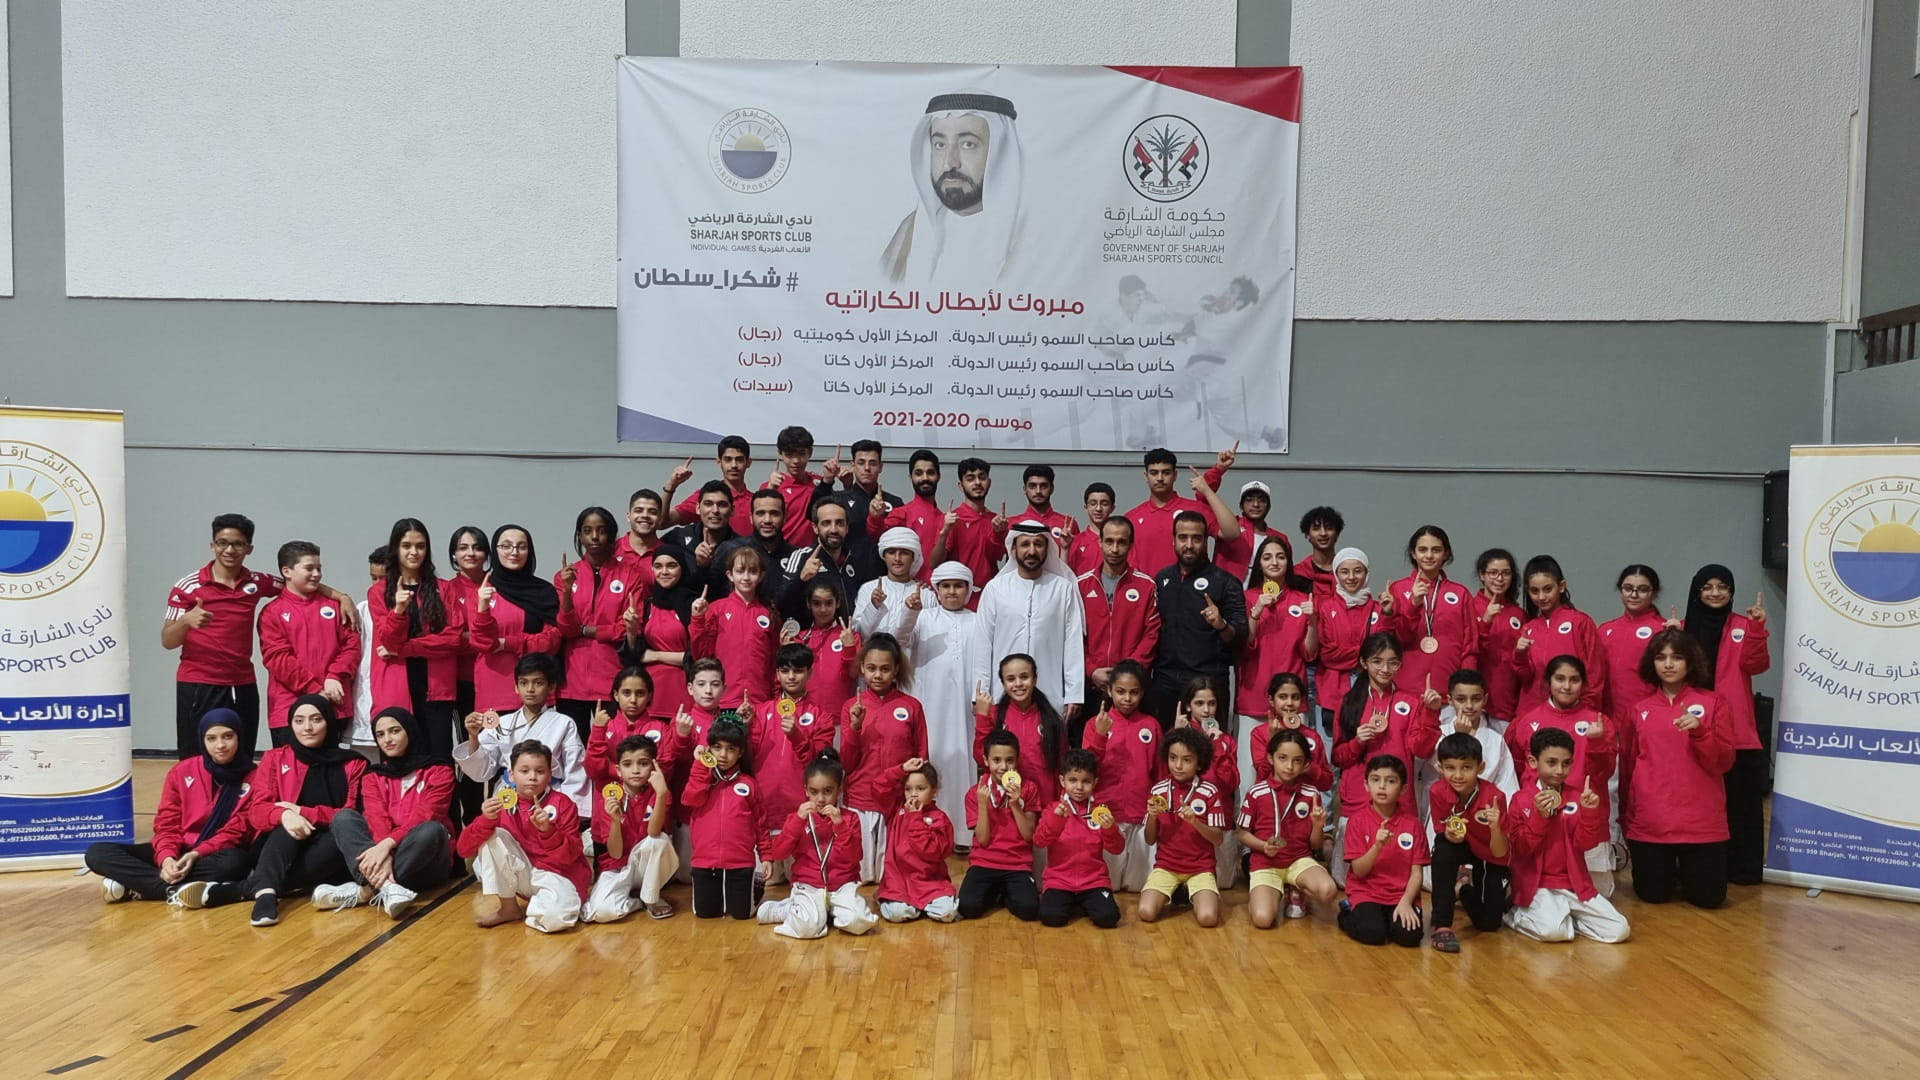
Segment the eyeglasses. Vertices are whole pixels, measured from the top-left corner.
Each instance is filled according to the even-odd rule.
[[[234,551],[243,550],[251,545],[246,541],[214,540],[211,545],[216,549],[221,550]]]
[[[504,541],[496,545],[496,550],[503,552],[524,552],[530,550],[530,544],[523,542],[508,542]]]
[[[1622,594],[1636,595],[1651,594],[1654,590],[1650,585],[1620,585],[1619,590]]]

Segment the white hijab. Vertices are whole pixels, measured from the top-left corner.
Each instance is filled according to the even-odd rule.
[[[1342,598],[1348,608],[1361,607],[1373,598],[1370,589],[1364,587],[1354,592],[1348,592],[1340,585],[1337,576],[1334,582],[1335,592]],[[1370,571],[1370,561],[1363,550],[1353,547],[1339,549],[1333,560],[1332,567],[1336,572],[1341,565],[1350,561],[1355,561]]]

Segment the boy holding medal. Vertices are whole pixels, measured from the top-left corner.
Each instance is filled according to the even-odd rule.
[[[661,897],[661,889],[679,867],[678,858],[665,832],[672,805],[665,769],[658,763],[655,743],[645,734],[630,734],[617,746],[618,780],[604,785],[595,806],[590,828],[598,856],[598,874],[582,914],[584,922],[616,922],[631,913],[635,891],[653,919],[671,917],[674,908]]]
[[[1509,873],[1505,864],[1510,845],[1502,827],[1506,801],[1498,786],[1483,776],[1482,744],[1472,735],[1456,732],[1441,739],[1436,753],[1442,778],[1430,786],[1428,800],[1434,826],[1431,869],[1432,894],[1431,937],[1433,949],[1450,954],[1459,952],[1459,942],[1451,927],[1456,897],[1478,931],[1497,931],[1508,906]],[[1463,868],[1471,873],[1463,887],[1458,878]]]

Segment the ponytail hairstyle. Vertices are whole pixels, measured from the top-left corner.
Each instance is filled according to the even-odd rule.
[[[1626,579],[1632,576],[1641,576],[1646,578],[1652,589],[1652,596],[1657,599],[1661,591],[1661,582],[1658,572],[1651,567],[1644,564],[1630,564],[1621,570],[1617,576],[1615,586],[1617,590],[1623,586]]]
[[[574,549],[578,558],[584,558],[584,547],[581,540],[582,533],[585,525],[590,518],[597,515],[603,520],[609,535],[616,537],[621,530],[617,520],[609,509],[597,506],[586,507],[577,515],[575,528],[573,534]]]
[[[1430,536],[1439,541],[1443,547],[1444,555],[1441,565],[1444,567],[1452,563],[1454,555],[1449,536],[1439,525],[1426,524],[1417,528],[1412,534],[1407,544],[1406,554],[1410,564],[1418,566],[1413,559],[1414,548],[1423,536]]]
[[[1552,555],[1535,555],[1527,561],[1523,574],[1519,575],[1518,580],[1525,611],[1529,619],[1540,616],[1540,611],[1525,584],[1535,575],[1548,574],[1560,584],[1562,594],[1560,604],[1570,608],[1574,607],[1573,597],[1565,585],[1565,577],[1560,565]]]
[[[487,555],[489,565],[492,559],[492,543],[487,534],[477,526],[464,525],[455,529],[449,538],[448,555],[450,565],[458,572],[457,552],[462,538],[470,534],[476,538],[481,548]]]
[[[1040,716],[1040,739],[1042,753],[1049,771],[1058,774],[1062,755],[1066,748],[1066,725],[1059,713],[1046,696],[1036,685],[1032,693],[1033,704]],[[1013,702],[1003,694],[995,705],[995,730],[1006,730],[1006,715]],[[1037,674],[1037,664],[1031,655],[1023,653],[1012,653],[1001,659],[998,670],[1003,674],[1007,664],[1016,661],[1024,661]]]
[[[845,786],[845,773],[839,752],[831,746],[826,746],[806,764],[803,774],[803,781],[810,781],[817,776],[828,776],[843,793]],[[933,784],[937,788],[937,778],[930,774]],[[925,770],[931,774],[932,767],[928,765]]]
[[[1307,699],[1306,686],[1304,680],[1299,674],[1288,671],[1276,672],[1270,679],[1266,689],[1266,698],[1270,701],[1283,686],[1292,685],[1298,690],[1302,698],[1303,707],[1312,705]]]
[[[874,652],[885,652],[892,660],[895,667],[895,688],[904,691],[911,688],[912,664],[895,635],[888,633],[876,633],[865,642],[858,656],[863,667],[866,656]]]
[[[1356,738],[1372,682],[1363,672],[1358,675],[1342,700],[1338,715],[1338,737],[1344,741]],[[1359,654],[1361,664],[1389,651],[1399,656],[1401,649],[1391,633],[1382,631],[1368,635],[1361,644]]]
[[[418,584],[407,614],[409,637],[442,631],[446,625],[446,612],[438,587],[438,581],[431,555],[430,532],[420,520],[408,517],[397,520],[390,530],[383,584],[385,602],[389,610],[393,608],[400,579],[399,551],[402,539],[408,532],[419,532],[425,542]]]

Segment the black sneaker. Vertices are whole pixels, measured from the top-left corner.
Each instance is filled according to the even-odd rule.
[[[245,882],[221,882],[208,885],[201,894],[201,903],[197,905],[188,900],[186,906],[216,907],[241,902],[245,897]],[[183,886],[183,892],[190,886]]]
[[[278,921],[278,897],[275,893],[265,892],[255,897],[250,920],[251,926],[264,927],[275,925]]]

